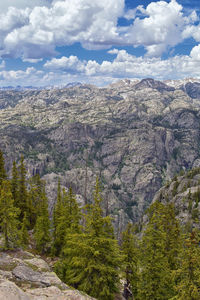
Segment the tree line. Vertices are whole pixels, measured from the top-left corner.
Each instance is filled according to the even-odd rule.
[[[45,183],[38,174],[27,179],[23,155],[18,165],[14,160],[12,170],[12,175],[9,180],[5,170],[3,154],[0,150],[0,230],[4,239],[3,250],[19,247],[28,248],[31,244],[39,254],[52,256],[57,258],[53,269],[64,282],[100,300],[113,300],[117,293],[123,293],[125,299],[144,300],[184,300],[195,300],[200,299],[200,237],[198,229],[185,230],[176,217],[174,207],[172,203],[163,204],[158,201],[152,204],[148,210],[148,221],[141,232],[136,232],[136,226],[128,224],[119,241],[115,238],[111,216],[105,216],[102,207],[102,200],[99,181],[97,177],[91,204],[79,207],[72,189],[62,189],[60,180],[58,180],[57,197],[52,216],[50,219],[48,208],[48,201],[45,190]]]

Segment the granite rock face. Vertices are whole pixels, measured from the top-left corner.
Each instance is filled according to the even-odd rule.
[[[175,213],[181,224],[187,227],[187,229],[191,230],[191,228],[200,228],[199,220],[200,216],[200,167],[197,167],[188,172],[182,172],[176,176],[156,193],[152,202],[159,201],[165,204],[168,203],[174,203]],[[144,215],[143,219],[145,224],[146,217],[148,216]]]
[[[184,89],[174,84],[172,88],[166,83],[144,78],[141,82],[136,81],[124,80],[104,88],[99,88],[89,85],[84,85],[56,90],[26,91],[0,91],[0,148],[5,152],[7,169],[11,168],[13,158],[19,160],[20,154],[24,154],[29,176],[38,173],[47,181],[47,190],[50,201],[49,206],[51,212],[55,199],[57,180],[60,176],[62,186],[68,187],[71,185],[76,193],[80,204],[91,200],[96,175],[101,177],[105,211],[113,215],[116,232],[120,232],[127,222],[137,220],[149,205],[155,194],[163,184],[182,169],[189,169],[199,164],[200,158],[200,109],[200,101],[197,91],[194,98],[189,91],[188,86]]]
[[[6,300],[4,299],[11,300],[31,300],[31,298],[22,291],[16,284],[12,282],[7,280],[2,280],[1,278],[0,283],[0,300]]]
[[[8,254],[4,252],[0,252],[0,300],[46,300],[96,300],[82,293],[77,290],[72,289],[62,282],[57,276],[51,269],[47,263],[40,257],[34,257],[31,253],[20,250],[16,251],[13,251]]]

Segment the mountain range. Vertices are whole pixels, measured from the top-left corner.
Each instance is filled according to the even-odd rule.
[[[159,81],[149,78],[141,80],[122,80],[106,87],[100,88],[92,85],[76,84],[67,87],[46,89],[0,89],[0,148],[4,151],[7,171],[11,169],[13,159],[19,160],[21,154],[24,154],[28,175],[39,173],[46,181],[48,194],[50,198],[49,207],[51,211],[55,201],[57,181],[61,177],[61,185],[67,187],[72,186],[80,203],[91,202],[96,175],[100,177],[104,202],[104,210],[113,216],[116,231],[120,232],[127,222],[138,220],[152,201],[157,191],[168,181],[181,171],[200,166],[200,81],[196,79],[191,79],[179,81]]]

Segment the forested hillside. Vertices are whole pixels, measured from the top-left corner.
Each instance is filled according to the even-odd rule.
[[[54,270],[63,282],[70,286],[80,290],[99,300],[126,299],[148,300],[157,299],[170,300],[174,299],[198,300],[200,295],[200,259],[199,202],[200,198],[199,187],[200,168],[177,176],[157,193],[153,203],[148,209],[142,222],[134,224],[129,223],[125,231],[120,234],[120,239],[116,239],[112,224],[112,218],[104,213],[102,207],[101,185],[97,176],[91,203],[81,206],[78,203],[71,187],[63,190],[59,178],[57,184],[57,199],[50,219],[48,201],[45,190],[45,182],[41,180],[38,174],[28,178],[26,172],[23,155],[18,166],[14,160],[10,178],[5,171],[3,152],[0,152],[0,207],[1,255],[7,251],[27,250],[51,261]],[[23,279],[21,267],[14,265],[11,274],[21,288]],[[58,288],[66,288],[61,283],[57,284]],[[186,219],[182,217],[183,212],[188,215]],[[1,271],[1,276],[5,276],[5,271]],[[48,284],[43,281],[43,288]]]

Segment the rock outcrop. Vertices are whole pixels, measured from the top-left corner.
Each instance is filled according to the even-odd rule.
[[[96,300],[76,290],[72,289],[62,282],[57,276],[51,269],[47,262],[44,261],[41,257],[37,256],[33,256],[31,253],[20,250],[16,251],[0,252],[0,300],[71,300]]]
[[[180,221],[182,225],[187,227],[189,230],[195,227],[200,228],[199,220],[200,216],[200,167],[195,168],[188,172],[182,172],[176,176],[156,193],[152,202],[159,201],[165,204],[168,203],[173,203],[175,208],[175,212],[177,217]],[[145,223],[146,216],[142,217]]]

